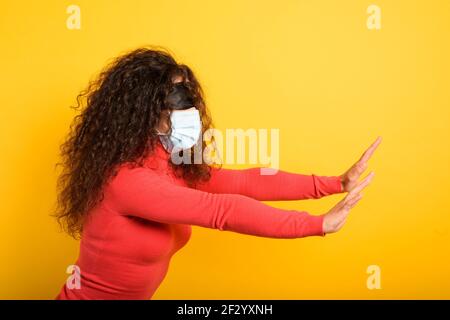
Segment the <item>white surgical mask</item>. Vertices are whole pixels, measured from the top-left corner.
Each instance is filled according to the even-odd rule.
[[[189,149],[197,143],[200,137],[201,131],[201,122],[198,109],[193,108],[192,110],[176,110],[171,112],[170,117],[172,128],[170,135],[161,133],[158,132],[159,137],[165,149],[170,152],[177,152],[181,150]]]

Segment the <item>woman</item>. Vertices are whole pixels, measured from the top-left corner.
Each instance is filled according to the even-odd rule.
[[[76,238],[81,238],[79,256],[76,264],[80,273],[80,287],[63,286],[56,299],[150,299],[165,276],[172,256],[189,241],[192,225],[270,238],[297,238],[309,236],[321,236],[338,231],[344,224],[349,211],[361,198],[361,191],[371,181],[373,173],[358,183],[358,179],[366,168],[368,160],[381,140],[378,138],[357,163],[341,176],[304,175],[279,171],[273,175],[259,175],[259,168],[239,170],[226,169],[205,163],[175,163],[172,156],[192,151],[195,146],[207,147],[200,135],[213,126],[204,102],[202,88],[190,68],[177,62],[166,50],[155,48],[140,48],[115,59],[77,98],[78,108],[86,104],[74,121],[68,138],[61,148],[63,169],[59,182],[58,210],[55,215],[68,233]],[[326,214],[315,216],[305,212],[275,208],[259,202],[266,200],[293,200],[317,198],[341,192],[350,193]]]

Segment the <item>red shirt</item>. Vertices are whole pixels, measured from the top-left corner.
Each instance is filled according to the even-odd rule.
[[[166,275],[171,257],[187,243],[191,234],[191,225],[236,232],[256,236],[275,238],[297,238],[309,236],[325,236],[322,229],[323,215],[315,216],[302,211],[279,209],[265,204],[259,201],[311,199],[342,192],[339,177],[295,174],[279,170],[275,175],[260,175],[260,168],[238,170],[212,168],[210,180],[194,189],[188,187],[183,179],[175,177],[169,165],[170,155],[159,142],[154,153],[146,158],[144,166],[135,168],[122,164],[119,168],[118,174],[105,185],[103,199],[89,214],[85,222],[81,240],[79,256],[75,264],[80,268],[81,288],[69,289],[65,283],[56,299],[150,299]]]

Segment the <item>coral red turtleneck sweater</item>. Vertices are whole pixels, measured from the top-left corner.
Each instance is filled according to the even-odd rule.
[[[84,226],[78,259],[75,264],[80,270],[80,288],[64,285],[55,299],[150,299],[166,275],[171,257],[188,242],[191,234],[191,225],[230,231],[257,236],[275,238],[297,238],[309,236],[324,236],[322,228],[323,215],[315,216],[303,211],[285,210],[269,206],[259,201],[311,199],[342,192],[339,177],[295,174],[279,170],[275,175],[260,175],[260,168],[254,168],[238,170],[212,168],[210,180],[196,188],[189,188],[183,180],[175,176],[169,164],[170,155],[158,141],[155,152],[146,159],[144,166],[132,168],[124,164],[119,167],[118,174],[104,186],[104,199],[90,212]]]

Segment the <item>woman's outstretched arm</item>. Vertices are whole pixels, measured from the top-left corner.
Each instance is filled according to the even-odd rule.
[[[240,170],[212,168],[210,180],[197,186],[197,189],[213,193],[231,193],[244,195],[261,201],[268,200],[294,200],[309,199],[313,198],[317,199],[327,195],[345,192],[349,192],[358,184],[358,180],[367,167],[367,163],[378,146],[381,142],[381,136],[377,138],[354,165],[343,174],[338,176],[329,176],[307,175],[287,172],[279,170],[273,175],[261,175],[261,168],[253,168]]]
[[[328,176],[308,175],[288,172],[279,170],[273,175],[262,175],[259,167],[247,169],[230,169],[213,167],[211,170],[211,179],[198,185],[197,189],[213,193],[227,193],[244,195],[257,200],[266,201],[316,199],[329,195],[343,192],[342,181],[340,176]]]
[[[110,197],[108,203],[112,204],[112,209],[122,215],[136,216],[145,219],[163,223],[178,224],[186,224],[271,238],[299,238],[309,236],[324,236],[323,223],[324,215],[315,216],[303,211],[285,210],[269,206],[259,201],[240,194],[217,194],[177,185],[164,179],[150,169],[140,167],[136,168],[122,168],[117,175],[105,189],[105,198]]]

